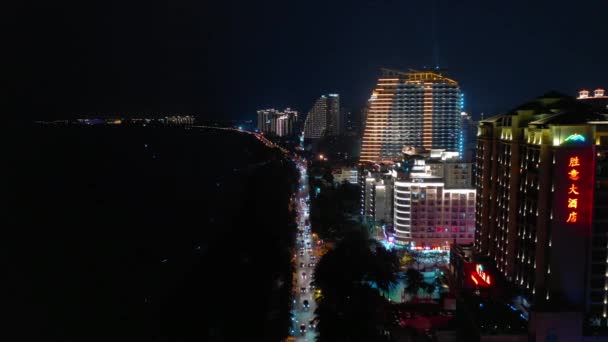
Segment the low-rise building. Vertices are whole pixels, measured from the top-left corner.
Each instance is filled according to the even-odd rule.
[[[394,230],[395,240],[398,244],[448,249],[450,244],[454,241],[458,243],[469,243],[474,241],[475,225],[475,204],[476,190],[469,187],[449,187],[445,180],[448,176],[445,168],[439,167],[433,168],[423,160],[415,160],[412,170],[395,180],[394,201]],[[443,173],[443,177],[432,173],[439,170]],[[463,169],[450,167],[451,171]],[[452,180],[451,186],[459,183]]]
[[[351,184],[358,184],[359,181],[358,176],[359,172],[357,168],[351,167],[342,167],[338,168],[332,169],[332,173],[334,184],[342,184],[343,182],[347,182]]]

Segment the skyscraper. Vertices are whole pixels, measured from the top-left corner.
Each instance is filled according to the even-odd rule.
[[[428,149],[445,149],[451,151],[459,151],[461,134],[461,114],[463,106],[463,101],[461,92],[457,82],[444,76],[437,72],[425,71],[404,72],[382,69],[383,74],[371,96],[364,129],[360,162],[391,162],[395,159],[401,157],[401,152],[404,147],[412,147]]]
[[[326,96],[324,94],[317,100],[309,112],[306,119],[304,127],[304,137],[307,139],[318,139],[327,135],[339,135],[340,133],[341,122],[340,117],[340,102],[338,94],[330,94]]]
[[[585,322],[600,322],[605,328],[608,306],[608,117],[591,111],[585,104],[556,93],[549,93],[508,113],[480,121],[477,148],[475,185],[477,189],[475,246],[476,252],[492,261],[498,271],[519,290],[523,297],[539,311],[549,308],[563,308],[586,315]]]
[[[279,136],[287,136],[293,134],[298,115],[297,111],[291,110],[290,108],[286,108],[283,112],[275,109],[266,109],[257,111],[258,119],[258,130],[262,132]]]
[[[330,136],[334,136],[341,135],[342,131],[342,127],[344,123],[342,118],[340,104],[340,99],[338,94],[328,94],[327,101],[327,130],[326,134]]]

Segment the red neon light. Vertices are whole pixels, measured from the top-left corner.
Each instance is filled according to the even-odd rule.
[[[569,158],[569,165],[567,166],[572,167],[577,166],[581,166],[579,161],[579,157],[578,156],[574,156]]]
[[[560,204],[556,209],[556,214],[560,223],[571,227],[576,227],[586,231],[590,229],[590,225],[592,218],[594,184],[595,154],[593,145],[587,147],[566,148],[556,154],[557,157],[556,162],[555,201]]]
[[[568,195],[573,195],[573,198],[567,197],[567,208],[572,209],[578,209],[578,198],[574,196],[580,195],[579,188],[576,183],[580,178],[580,172],[576,169],[572,169],[567,173],[568,177],[572,182],[568,190]],[[578,211],[570,211],[566,220],[566,223],[576,223],[578,220]],[[576,156],[569,157],[568,167],[574,167],[581,166],[580,159],[578,155]]]
[[[483,270],[483,266],[479,264],[477,264],[476,267],[476,272],[479,277],[488,285],[491,285],[491,276],[488,274]]]
[[[569,178],[569,179],[574,180],[578,180],[579,178],[580,172],[579,172],[575,169],[573,169],[568,172]]]

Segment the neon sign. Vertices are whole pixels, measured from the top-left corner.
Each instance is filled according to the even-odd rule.
[[[572,224],[578,222],[578,208],[580,191],[578,182],[580,178],[581,173],[578,168],[582,167],[580,159],[578,155],[568,157],[568,167],[569,169],[567,173],[568,179],[570,180],[567,195],[567,200],[566,205],[568,214],[565,222]],[[566,139],[567,141],[574,134]],[[581,137],[584,142],[584,138],[581,135]]]
[[[578,237],[591,232],[591,225],[593,221],[594,191],[595,186],[595,162],[596,156],[594,144],[584,146],[562,146],[555,151],[552,174],[553,178],[553,207],[551,211],[551,218],[557,226],[574,230],[566,230],[564,234],[573,234]]]
[[[482,265],[481,264],[477,264],[476,266],[475,273],[471,275],[471,278],[475,284],[475,285],[479,285],[479,281],[477,280],[478,276],[482,282],[483,280],[484,285],[491,285],[492,283],[491,276],[487,273],[484,270]]]
[[[564,139],[564,142],[585,142],[585,137],[580,134],[576,133],[570,135]]]

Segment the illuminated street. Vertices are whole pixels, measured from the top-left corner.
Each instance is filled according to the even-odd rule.
[[[308,185],[306,165],[305,161],[300,160],[297,164],[301,174],[299,191],[297,196],[298,212],[298,231],[296,245],[296,253],[294,281],[294,288],[295,294],[294,298],[292,335],[296,337],[296,341],[314,341],[316,336],[316,329],[310,324],[314,317],[314,312],[316,308],[316,304],[314,298],[314,289],[311,289],[312,276],[314,272],[314,266],[318,260],[316,254],[316,240],[310,232],[310,227],[307,223],[309,213],[308,194]],[[304,301],[307,301],[308,307],[304,307]],[[302,324],[305,326],[305,330],[301,329]]]

